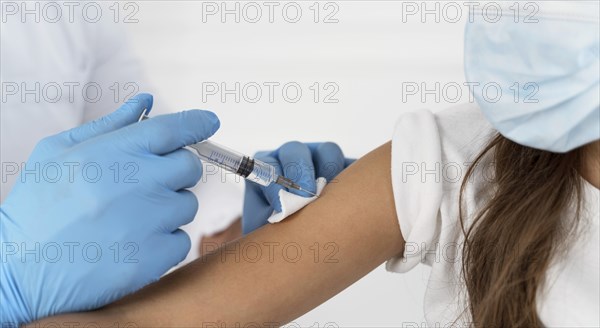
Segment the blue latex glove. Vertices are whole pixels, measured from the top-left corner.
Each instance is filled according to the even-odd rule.
[[[195,110],[160,116],[135,124],[143,109],[152,106],[152,95],[142,94],[131,99],[116,111],[98,120],[44,139],[38,143],[25,166],[29,171],[39,165],[40,174],[23,174],[0,208],[0,241],[2,262],[0,268],[0,326],[14,326],[59,313],[88,310],[103,306],[158,279],[169,269],[185,258],[191,244],[188,235],[178,228],[192,221],[198,208],[197,200],[191,192],[183,189],[195,186],[203,172],[198,157],[181,147],[209,138],[219,127],[218,118],[211,112]],[[57,177],[57,165],[61,168],[62,176]]]
[[[279,174],[291,179],[304,189],[314,193],[316,189],[316,178],[325,177],[329,183],[345,168],[354,161],[345,158],[343,152],[337,144],[329,142],[323,143],[310,143],[290,142],[285,144],[277,150],[268,152],[258,152],[254,158],[273,165]],[[252,183],[246,183],[242,223],[243,233],[247,234],[259,228],[267,223],[274,210],[280,213],[281,205],[278,194],[283,187],[275,184],[265,187]],[[305,192],[294,190],[287,190],[295,194],[306,197],[312,196]]]

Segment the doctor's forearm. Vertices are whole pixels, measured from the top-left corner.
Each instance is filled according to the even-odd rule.
[[[335,183],[329,184],[319,199],[283,222],[275,225],[268,225],[214,253],[208,255],[173,273],[133,295],[100,311],[52,318],[47,322],[106,322],[134,323],[138,326],[207,326],[225,323],[230,326],[254,323],[263,326],[283,324],[300,316],[340,292],[388,259],[403,250],[404,242],[401,236],[395,211],[390,178],[390,147],[388,143],[359,160],[340,175]]]

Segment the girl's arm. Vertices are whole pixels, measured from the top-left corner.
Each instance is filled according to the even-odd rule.
[[[38,324],[43,328],[43,323],[54,324],[79,322],[121,327],[127,325],[149,327],[165,326],[190,327],[203,327],[244,326],[252,322],[259,327],[282,325],[302,315],[337,294],[393,256],[403,252],[404,245],[395,212],[390,173],[390,142],[363,157],[339,175],[334,182],[326,187],[320,198],[281,223],[266,226],[176,271],[137,293],[98,311],[47,318]]]

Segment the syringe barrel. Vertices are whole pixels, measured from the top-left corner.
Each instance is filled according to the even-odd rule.
[[[218,166],[230,172],[234,173],[263,186],[267,186],[276,179],[275,169],[272,166],[261,161],[256,160],[216,143],[207,140],[189,146],[196,150],[201,159],[207,162]]]
[[[278,180],[278,176],[275,171],[274,167],[261,161],[255,160],[254,159],[211,141],[206,140],[189,146],[195,150],[201,159],[207,162],[218,166],[230,172],[234,173],[263,186],[268,186],[272,183]],[[150,118],[147,114],[148,110],[146,108],[137,121],[142,121]]]
[[[277,179],[277,175],[273,166],[263,162],[259,160],[253,159],[253,167],[252,172],[245,178],[263,186],[268,186]]]
[[[207,140],[191,145],[190,147],[196,150],[197,154],[205,161],[218,166],[231,172],[235,173],[239,170],[245,156],[224,146],[218,144]]]

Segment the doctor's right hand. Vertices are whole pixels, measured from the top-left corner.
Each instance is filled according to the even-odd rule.
[[[21,173],[21,177],[0,208],[0,307],[0,326],[15,326],[55,314],[95,309],[118,299],[158,279],[169,269],[185,258],[190,248],[190,239],[179,227],[192,221],[198,208],[197,198],[187,188],[194,186],[202,175],[202,166],[197,156],[181,147],[209,138],[219,127],[219,119],[211,112],[194,110],[155,117],[151,120],[135,123],[143,110],[152,106],[152,95],[142,94],[131,99],[115,112],[98,120],[44,139],[37,145]]]

